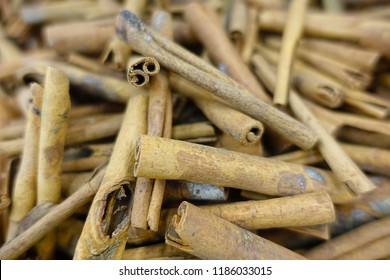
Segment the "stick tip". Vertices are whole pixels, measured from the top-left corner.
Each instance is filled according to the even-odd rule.
[[[126,40],[128,31],[134,31],[136,32],[141,31],[145,28],[141,20],[136,15],[132,13],[127,10],[121,10],[117,16],[116,19],[116,33],[118,37],[124,40]]]

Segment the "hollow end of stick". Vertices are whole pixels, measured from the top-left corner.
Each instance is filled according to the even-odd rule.
[[[320,85],[317,87],[319,96],[320,96],[325,100],[329,101],[327,105],[331,108],[336,108],[340,107],[343,103],[343,99],[344,95],[341,91],[333,87],[331,87],[327,85]]]
[[[167,244],[178,248],[187,252],[191,251],[191,247],[183,241],[178,233],[182,224],[183,219],[185,215],[188,203],[184,200],[179,206],[177,214],[172,217],[170,224],[169,224],[165,235],[165,239]]]
[[[239,141],[244,145],[251,145],[255,144],[259,142],[262,136],[264,131],[264,127],[260,125],[253,125],[255,126],[246,127],[245,130],[245,134],[244,132],[245,137],[244,137],[243,141]]]
[[[160,70],[160,66],[157,60],[153,58],[148,58],[143,64],[142,68],[144,72],[148,75],[153,76],[158,74]]]
[[[134,70],[130,72],[129,72],[127,76],[128,82],[134,86],[137,87],[142,87],[149,83],[150,78],[149,77],[147,74],[140,70]]]

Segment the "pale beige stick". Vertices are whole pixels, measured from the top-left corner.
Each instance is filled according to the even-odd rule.
[[[240,0],[233,0],[229,7],[228,22],[228,33],[231,40],[235,46],[238,52],[242,52],[243,46],[246,39],[247,28],[248,14],[249,13],[247,3]]]
[[[28,112],[24,137],[25,141],[23,150],[22,159],[17,177],[13,188],[12,199],[12,203],[7,240],[13,239],[18,228],[18,224],[29,211],[34,207],[37,187],[38,162],[39,140],[41,117],[41,108],[44,89],[37,84],[33,84],[30,88],[31,94],[31,101]]]
[[[88,0],[80,0],[78,1],[71,1],[48,3],[41,3],[29,5],[23,5],[20,10],[20,14],[21,18],[25,23],[30,24],[40,24],[45,22],[52,21],[67,20],[67,19],[84,17],[88,12],[98,4],[94,1]]]
[[[373,190],[375,187],[364,174],[340,147],[336,141],[326,130],[307,106],[295,92],[290,92],[290,106],[296,116],[315,131],[319,137],[320,141],[318,145],[318,148],[324,158],[338,178],[353,192],[357,195]],[[275,75],[269,65],[260,55],[255,55],[252,60],[258,74],[265,84],[272,89],[275,87]]]
[[[257,40],[258,34],[258,27],[257,20],[258,10],[255,6],[250,6],[249,8],[247,33],[246,35],[246,39],[243,46],[241,54],[243,61],[248,64],[253,53],[255,45]]]
[[[158,258],[165,257],[172,257],[185,256],[189,255],[180,250],[164,243],[160,243],[158,244],[150,245],[146,246],[138,247],[125,250],[122,260],[142,260]]]
[[[345,4],[343,1],[337,0],[322,0],[322,5],[324,9],[326,12],[335,14],[342,13],[345,9]]]
[[[291,73],[296,47],[301,37],[305,20],[306,9],[308,4],[308,0],[293,0],[290,4],[287,16],[286,23],[284,27],[280,54],[280,58],[277,69],[277,76],[275,90],[273,97],[273,104],[283,106],[287,105],[289,92],[290,89]]]
[[[333,183],[327,175],[319,169],[276,161],[270,159],[258,157],[192,143],[176,140],[165,139],[160,137],[142,136],[137,144],[136,163],[134,172],[135,176],[164,179],[178,179],[211,184],[219,186],[226,186],[249,190],[270,195],[282,196],[322,190],[331,191]],[[164,161],[159,161],[158,158],[164,158]]]
[[[0,135],[0,140],[4,139],[5,134],[3,130],[12,120],[16,118],[19,114],[16,103],[12,97],[7,95],[0,86],[0,127],[2,131]]]
[[[189,80],[199,85],[229,102],[232,106],[246,112],[251,116],[268,124],[276,132],[285,137],[297,145],[306,149],[311,147],[316,143],[317,139],[316,135],[305,126],[276,109],[254,97],[246,89],[205,62],[146,26],[141,20],[132,14],[126,11],[122,11],[117,18],[117,34],[124,40],[125,40],[137,50],[145,55],[150,55],[156,58],[160,64],[175,72],[180,72],[180,74]]]
[[[17,139],[2,141],[0,143],[0,156],[5,157],[12,157],[18,155],[23,150],[24,144],[24,139],[22,138],[17,138]]]
[[[54,48],[57,52],[63,53],[78,52],[94,54],[101,52],[102,46],[108,42],[115,32],[114,27],[114,23],[112,19],[101,19],[103,20],[87,21],[57,23],[50,25],[46,25],[43,30],[43,35],[46,46],[50,48]]]
[[[390,147],[390,136],[375,132],[371,132],[363,129],[360,129],[346,125],[338,128],[337,131],[336,136],[339,140],[350,143],[361,145],[371,146],[380,148],[389,149]]]
[[[334,259],[342,255],[376,240],[385,237],[389,235],[390,223],[390,217],[385,217],[380,219],[361,226],[342,235],[340,235],[326,242],[308,250],[305,254],[306,257],[310,259]]]
[[[25,231],[20,234],[0,248],[0,259],[15,259],[25,252],[46,235],[46,234],[54,229],[73,214],[77,209],[92,200],[99,187],[105,172],[105,168],[101,168],[95,172],[87,183],[75,193],[61,203],[53,207],[50,212]]]
[[[388,108],[384,108],[384,107],[373,104],[368,103],[358,100],[348,96],[344,98],[345,105],[344,103],[344,108],[349,111],[367,115],[378,119],[386,119],[389,115],[390,113]]]
[[[62,168],[63,172],[79,172],[93,170],[104,163],[109,161],[110,157],[105,155],[97,156],[91,155],[91,156],[83,158],[79,158],[70,160],[65,160],[62,165]]]
[[[288,230],[309,236],[315,237],[315,238],[323,240],[329,240],[330,238],[329,224],[322,224],[318,225],[301,227],[289,227]]]
[[[338,61],[342,62],[358,71],[369,73],[373,72],[377,65],[380,59],[380,55],[377,51],[361,48],[355,45],[351,44],[342,43],[335,41],[316,39],[312,39],[306,38],[301,41],[299,48],[326,55]]]
[[[375,260],[384,259],[390,256],[390,235],[375,240],[358,248],[357,248],[339,256],[335,259],[340,260]]]
[[[108,68],[106,67],[99,61],[83,55],[73,52],[67,57],[67,61],[72,64],[88,70],[95,73],[104,74],[109,74],[110,72]]]
[[[148,99],[146,95],[137,95],[129,100],[124,119],[115,144],[113,152],[100,188],[93,201],[80,238],[76,248],[74,259],[121,259],[123,253],[125,248],[127,231],[130,225],[130,215],[129,211],[133,195],[134,187],[133,182],[134,178],[131,171],[134,166],[135,143],[138,135],[146,132],[147,103]]]
[[[171,73],[170,84],[175,90],[191,98],[211,122],[222,131],[234,138],[239,144],[246,146],[259,143],[264,130],[262,123],[250,117],[245,114],[226,105],[224,101],[216,98],[205,90],[177,75]]]
[[[65,137],[68,125],[70,106],[69,81],[64,72],[56,68],[48,67],[46,72],[42,105],[38,160],[37,189],[37,206],[47,202],[55,204],[59,203],[61,198],[61,180],[63,153],[65,142]],[[55,238],[55,232],[50,232],[38,245],[38,258],[51,259],[54,252]]]
[[[145,229],[149,228],[157,232],[161,204],[165,186],[165,181],[161,180],[157,182],[153,180],[142,178],[137,178],[137,185],[135,190],[132,217],[132,225],[139,228]],[[173,121],[170,119],[164,120],[167,108],[167,102],[172,102],[167,100],[168,96],[170,93],[168,75],[167,71],[163,71],[158,75],[156,76],[152,82],[150,90],[151,91],[148,112],[148,135],[155,136],[162,136],[164,129],[164,125]],[[171,17],[167,13],[160,11],[153,12],[152,21],[152,28],[158,32],[172,39],[172,26]],[[155,191],[159,193],[159,196],[156,192],[152,205],[152,196]],[[154,190],[156,186],[159,190]],[[170,137],[170,128],[169,133],[168,137]]]
[[[113,68],[119,70],[125,69],[127,62],[131,55],[132,51],[131,47],[126,44],[115,36],[112,36],[111,41],[109,41],[104,50],[102,54],[101,59],[103,63],[107,64]],[[147,0],[125,0],[123,4],[123,9],[130,11],[140,17],[141,17],[145,10],[148,2]]]
[[[172,138],[175,139],[180,140],[191,139],[201,137],[215,136],[215,131],[213,126],[208,122],[198,122],[196,123],[175,125],[172,129]]]
[[[231,223],[193,205],[187,202],[183,202],[178,209],[178,214],[173,217],[166,233],[166,243],[184,251],[194,255],[202,259],[299,259],[304,259],[302,256],[239,227]]]

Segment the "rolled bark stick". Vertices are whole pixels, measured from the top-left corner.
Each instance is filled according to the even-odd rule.
[[[175,125],[172,129],[172,138],[175,139],[179,140],[190,139],[196,138],[203,137],[215,136],[215,132],[214,128],[210,123],[206,122],[198,122],[196,123]]]
[[[297,259],[304,259],[302,256],[252,233],[233,224],[193,205],[187,202],[183,202],[178,209],[178,214],[173,217],[166,234],[166,243],[177,248],[194,255],[202,259]]]
[[[275,90],[273,97],[273,104],[285,106],[288,102],[288,97],[290,86],[292,66],[296,47],[302,34],[305,18],[306,9],[308,4],[308,0],[293,0],[290,4],[287,16],[287,20],[284,27],[280,53],[280,58],[277,69],[277,74]]]
[[[357,195],[373,190],[375,187],[338,144],[334,138],[328,133],[308,107],[295,92],[290,93],[290,106],[296,116],[317,132],[320,139],[318,146],[318,148],[324,158],[338,178],[353,192]],[[275,85],[275,75],[274,73],[268,64],[260,55],[256,55],[252,60],[255,66],[257,72],[261,78],[271,90]]]
[[[185,12],[185,19],[189,24],[194,33],[208,50],[212,59],[216,61],[217,64],[223,64],[228,74],[240,84],[249,90],[251,94],[259,98],[264,101],[269,101],[269,98],[262,87],[248,67],[241,58],[238,50],[235,49],[221,26],[218,25],[218,21],[215,14],[206,7],[198,3],[191,3],[187,5]]]
[[[219,186],[226,186],[249,190],[270,195],[282,196],[322,190],[326,190],[331,183],[322,172],[314,168],[280,162],[269,159],[228,151],[221,149],[174,140],[147,136],[142,136],[137,144],[136,161],[134,176],[163,179],[176,179],[213,184]],[[159,161],[158,158],[164,158],[164,161]]]
[[[29,249],[49,232],[59,226],[62,222],[68,218],[80,207],[92,200],[99,187],[105,172],[105,168],[100,168],[82,188],[61,203],[53,207],[51,211],[29,228],[11,240],[6,244],[0,248],[0,259],[15,259]]]
[[[158,244],[157,244],[128,249],[126,250],[125,251],[122,259],[125,260],[141,260],[154,259],[156,258],[169,257],[185,256],[189,255],[180,250],[164,243],[160,243]]]
[[[359,227],[353,230],[332,239],[311,249],[305,253],[305,256],[310,259],[334,259],[353,250],[370,243],[381,238],[389,236],[390,229],[390,217],[385,217],[367,224]]]
[[[52,48],[61,53],[80,52],[93,54],[100,53],[102,49],[101,46],[107,43],[115,33],[114,26],[114,22],[110,19],[106,19],[89,22],[82,22],[60,23],[46,26],[43,31],[43,34],[45,42],[48,47]]]
[[[125,68],[129,58],[130,58],[132,51],[131,47],[126,44],[118,38],[113,33],[111,41],[109,41],[101,56],[101,60],[105,63],[118,70],[121,70]],[[139,1],[131,0],[126,0],[123,4],[123,9],[128,10],[140,17],[141,17],[145,10],[147,5],[148,1],[144,0],[137,0]]]
[[[338,260],[375,260],[384,259],[390,255],[390,235],[375,240],[358,248],[355,249],[341,255],[336,258]]]
[[[131,172],[134,165],[135,142],[139,134],[145,133],[146,127],[147,96],[143,95],[139,95],[130,99],[127,107],[124,120],[117,138],[113,152],[100,188],[93,201],[74,255],[74,259],[121,259],[125,247],[127,231],[130,225],[129,211],[134,189],[132,182],[134,179]]]
[[[191,54],[146,26],[134,15],[126,11],[122,11],[117,18],[117,33],[122,39],[131,44],[133,48],[143,54],[155,57],[160,63],[160,64],[192,81],[227,101],[232,106],[246,112],[253,117],[268,124],[274,130],[302,148],[307,149],[313,146],[317,142],[317,137],[311,130],[274,108],[254,97],[246,90],[233,81],[202,61],[197,57]]]
[[[60,70],[53,68],[48,68],[45,80],[45,87],[42,104],[40,141],[39,144],[38,172],[37,203],[49,202],[56,203],[60,202],[61,192],[61,184],[62,160],[68,121],[70,107],[69,82],[65,74]]]
[[[292,196],[255,201],[247,201],[223,204],[219,205],[202,206],[201,208],[206,210],[241,227],[248,229],[257,229],[287,227],[301,227],[329,223],[335,220],[335,214],[333,204],[329,195],[325,192],[315,192]]]
[[[15,234],[17,230],[18,222],[34,207],[37,188],[38,160],[40,127],[41,119],[41,108],[44,89],[37,84],[33,84],[30,88],[31,94],[31,105],[30,103],[27,117],[25,133],[25,144],[23,150],[22,159],[16,181],[13,190],[12,201],[12,205],[10,213],[10,223],[8,233],[8,239],[11,239]]]
[[[299,48],[301,48],[326,55],[338,61],[341,61],[348,65],[355,68],[358,71],[362,71],[367,73],[371,73],[376,67],[380,57],[379,53],[375,51],[361,48],[351,44],[344,44],[328,40],[314,39],[305,38],[300,44]]]
[[[141,87],[145,85],[149,82],[149,76],[153,76],[157,75],[160,70],[160,66],[158,62],[154,58],[150,57],[142,57],[134,56],[129,60],[129,64],[127,72],[127,79],[132,85],[137,87]]]
[[[237,51],[241,52],[244,44],[247,30],[247,26],[248,16],[249,11],[247,3],[239,0],[233,0],[229,8],[228,19],[228,31],[229,37],[235,46]]]
[[[253,6],[251,6],[247,9],[249,9],[248,14],[248,24],[247,29],[246,36],[242,50],[241,54],[242,58],[245,63],[250,63],[250,58],[252,55],[257,40],[258,30],[257,18],[258,12],[258,8]]]
[[[245,146],[255,144],[259,142],[264,131],[264,127],[261,122],[260,122],[237,110],[225,105],[223,101],[219,102],[214,96],[205,90],[191,83],[178,75],[171,75],[170,84],[175,90],[191,98],[202,111],[209,120],[222,131],[226,133],[236,140],[239,143]]]

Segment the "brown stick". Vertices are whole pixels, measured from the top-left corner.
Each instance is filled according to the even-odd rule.
[[[134,159],[135,141],[139,134],[145,133],[146,123],[147,97],[143,95],[138,95],[129,100],[124,120],[117,138],[113,152],[100,188],[93,201],[82,233],[76,248],[74,259],[121,259],[126,242],[127,231],[130,225],[130,218],[128,213],[131,203],[134,187],[131,182],[134,179],[131,172],[134,164]]]
[[[184,253],[176,248],[171,246],[164,243],[158,243],[160,244],[149,245],[125,250],[122,260],[142,260],[160,258],[165,257],[169,257],[188,256],[188,254]]]
[[[307,128],[286,115],[253,97],[250,93],[230,79],[217,71],[196,57],[192,55],[147,27],[136,17],[128,12],[122,10],[117,19],[117,32],[119,36],[131,44],[133,48],[141,53],[155,57],[162,65],[175,72],[179,72],[183,76],[189,80],[205,88],[229,102],[232,106],[246,112],[253,117],[266,123],[276,131],[301,147],[306,149],[312,147],[317,140],[315,135]],[[211,75],[216,78],[210,78]]]
[[[149,83],[149,76],[153,76],[157,75],[160,70],[159,64],[154,58],[150,57],[144,57],[134,56],[129,59],[129,64],[127,72],[127,79],[129,83],[136,87],[141,87]]]
[[[202,259],[304,259],[303,257],[285,248],[275,244],[235,225],[205,211],[187,202],[183,202],[178,209],[178,214],[173,217],[170,225],[166,233],[166,243],[170,245],[192,254]]]

